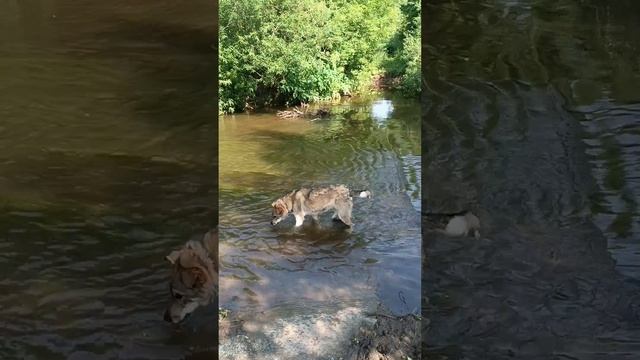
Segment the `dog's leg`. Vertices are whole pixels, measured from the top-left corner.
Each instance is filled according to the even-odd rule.
[[[352,222],[351,218],[352,208],[352,202],[349,200],[344,200],[346,201],[342,201],[336,202],[336,207],[338,218],[346,225],[350,227],[353,225]]]
[[[293,207],[293,213],[296,221],[295,223],[295,227],[297,228],[301,226],[303,224],[305,216],[306,215],[300,203],[300,196],[298,196],[298,201],[294,202]]]

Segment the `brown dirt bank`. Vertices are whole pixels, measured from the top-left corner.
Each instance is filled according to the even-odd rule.
[[[346,328],[354,328],[347,333],[353,334],[349,338],[331,342],[330,349],[319,350],[312,358],[317,359],[332,358],[346,360],[415,360],[420,359],[420,318],[414,315],[396,316],[380,306],[374,313],[351,318],[343,318],[341,322],[351,322]],[[286,359],[290,358],[287,344],[276,344],[262,337],[247,342],[246,335],[255,331],[252,321],[243,320],[235,314],[227,312],[224,316],[220,316],[219,331],[221,342],[230,341],[231,346],[225,347],[221,358],[240,358],[245,359],[261,355],[267,357],[276,354],[280,354],[280,358]],[[301,333],[296,336],[298,343],[302,337],[304,344],[296,345],[304,347],[314,343],[313,338]],[[290,322],[290,329],[295,329],[295,322]]]
[[[396,316],[392,315],[380,306],[376,313],[371,315],[375,318],[375,323],[369,327],[363,327],[355,337],[353,342],[355,346],[350,350],[346,358],[348,360],[391,360],[420,359],[420,318],[414,315]]]

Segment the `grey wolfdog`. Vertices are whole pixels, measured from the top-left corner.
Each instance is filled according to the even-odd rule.
[[[201,241],[190,240],[179,250],[172,251],[166,258],[171,264],[170,292],[171,296],[170,304],[164,314],[164,319],[169,322],[176,323],[180,322],[197,308],[208,304],[214,301],[217,294],[218,278],[218,261],[217,257],[218,241],[218,233],[216,228],[206,233]]]
[[[317,219],[318,215],[330,210],[334,210],[334,219],[338,219],[351,228],[352,224],[351,216],[353,204],[352,196],[356,193],[358,197],[365,198],[371,198],[371,192],[367,190],[352,191],[344,185],[330,185],[330,186],[311,188],[304,187],[289,193],[276,200],[271,204],[272,208],[272,217],[271,224],[275,225],[286,218],[292,212],[296,220],[295,227],[301,226],[306,215],[310,215]]]

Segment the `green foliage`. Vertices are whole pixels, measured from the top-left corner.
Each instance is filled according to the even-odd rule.
[[[416,0],[408,0],[400,6],[403,20],[401,28],[389,43],[388,50],[389,56],[385,66],[387,76],[400,78],[400,89],[408,95],[413,96],[419,96],[421,89],[421,12],[420,1]]]
[[[290,104],[323,100],[361,90],[370,84],[372,76],[383,71],[383,66],[387,59],[389,42],[408,26],[404,14],[403,5],[393,0],[220,0],[219,74],[219,111],[228,113],[244,109],[248,105],[256,106]],[[417,66],[407,59],[403,74],[409,74],[410,66]],[[417,44],[418,68],[419,73],[419,39]],[[403,44],[402,49],[412,48]],[[416,54],[407,54],[404,59]]]

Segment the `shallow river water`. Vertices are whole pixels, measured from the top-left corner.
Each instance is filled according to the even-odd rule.
[[[279,349],[278,344],[286,333],[271,329],[272,323],[285,322],[301,330],[301,323],[326,314],[373,309],[380,303],[396,314],[420,313],[420,142],[420,107],[418,102],[384,97],[375,97],[370,99],[352,100],[326,107],[332,113],[327,119],[281,119],[271,113],[221,117],[219,125],[220,145],[220,306],[241,317],[249,318],[267,326],[268,330],[250,331],[245,335],[252,342],[265,341],[274,344],[272,354],[262,354],[260,358],[326,358],[332,354],[324,349],[301,349],[296,354]],[[373,194],[371,199],[354,198],[353,228],[350,232],[342,224],[331,221],[331,213],[325,214],[317,224],[309,217],[300,229],[293,229],[293,216],[274,227],[271,223],[271,202],[297,188],[327,184],[344,184],[354,189],[369,189]],[[311,330],[295,335],[309,343],[320,334]],[[222,340],[222,352],[230,351],[236,339]]]

